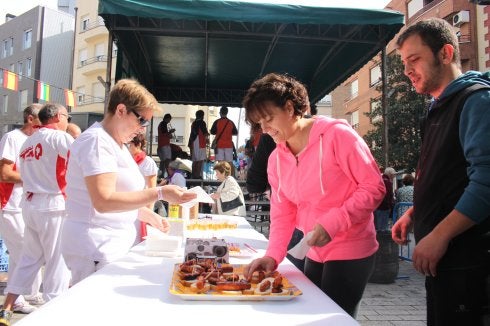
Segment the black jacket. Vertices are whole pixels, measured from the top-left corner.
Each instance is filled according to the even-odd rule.
[[[268,159],[273,150],[275,149],[276,145],[273,139],[269,135],[264,133],[261,137],[253,156],[252,161],[247,173],[247,178],[246,183],[247,189],[249,193],[262,193],[266,191],[270,186],[268,182],[267,169]]]

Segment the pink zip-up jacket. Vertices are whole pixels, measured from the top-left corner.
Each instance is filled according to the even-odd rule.
[[[268,159],[268,177],[272,189],[270,218],[271,222],[268,248],[265,255],[275,259],[278,264],[285,258],[289,241],[295,226],[306,235],[318,222],[326,230],[333,240],[323,247],[311,247],[307,255],[311,259],[320,262],[335,260],[347,260],[365,258],[375,253],[378,248],[373,218],[373,213],[385,195],[385,187],[378,167],[366,143],[351,127],[346,121],[316,116],[311,129],[307,146],[295,157],[284,143],[279,143]]]

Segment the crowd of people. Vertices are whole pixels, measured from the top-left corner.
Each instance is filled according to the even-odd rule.
[[[32,105],[24,110],[24,127],[5,134],[0,143],[2,185],[1,235],[6,241],[10,255],[10,269],[5,298],[0,315],[0,325],[9,325],[13,310],[26,313],[36,309],[29,304],[28,298],[37,303],[48,302],[102,267],[127,253],[137,240],[138,229],[136,219],[146,223],[164,232],[168,231],[169,223],[153,211],[152,204],[159,199],[178,204],[194,199],[197,195],[175,185],[155,186],[154,165],[145,163],[145,155],[140,153],[144,143],[139,135],[145,131],[157,106],[157,100],[144,87],[134,80],[122,79],[110,91],[108,109],[101,122],[97,122],[74,139],[67,131],[69,115],[65,107],[58,104]],[[43,266],[42,298],[39,298],[40,290],[39,275]],[[150,173],[141,173],[140,169]]]
[[[406,245],[408,233],[413,230],[416,242],[412,258],[414,268],[426,277],[427,324],[431,326],[450,325],[487,325],[490,320],[489,294],[490,174],[490,110],[490,75],[473,71],[462,74],[457,36],[445,20],[432,18],[418,22],[402,32],[397,41],[405,73],[418,93],[431,95],[433,99],[422,127],[422,143],[417,171],[402,177],[403,186],[394,190],[395,170],[389,167],[381,173],[369,147],[345,120],[312,115],[306,86],[288,74],[270,73],[253,81],[243,100],[247,121],[251,126],[251,138],[245,147],[248,157],[247,190],[252,193],[266,193],[270,201],[270,229],[267,249],[264,255],[251,261],[244,269],[244,277],[250,279],[255,271],[273,272],[285,258],[297,231],[310,248],[298,267],[306,276],[350,315],[355,316],[366,285],[373,271],[378,247],[376,232],[390,230],[394,242]],[[0,143],[2,187],[0,231],[9,249],[13,270],[6,289],[7,294],[0,316],[0,325],[8,325],[13,310],[27,310],[40,294],[39,269],[44,266],[42,302],[48,301],[128,251],[137,237],[136,219],[164,231],[168,231],[169,223],[151,209],[154,202],[164,200],[170,203],[183,203],[196,197],[185,189],[185,178],[179,164],[172,161],[170,141],[175,131],[170,125],[171,115],[166,114],[158,129],[158,156],[166,178],[157,185],[156,163],[147,162],[143,132],[149,124],[157,104],[152,94],[136,81],[123,79],[113,87],[104,119],[77,136],[67,134],[69,114],[62,105],[30,105],[24,112],[24,126],[5,135]],[[224,106],[208,132],[203,110],[197,111],[188,142],[192,160],[191,177],[201,179],[208,146],[214,150],[216,162],[214,170],[221,185],[210,196],[216,201],[212,211],[219,214],[245,215],[245,197],[234,176],[234,146],[232,137],[238,133],[235,124],[227,118],[228,108]],[[412,202],[413,206],[405,208],[392,227],[387,222],[396,202]]]

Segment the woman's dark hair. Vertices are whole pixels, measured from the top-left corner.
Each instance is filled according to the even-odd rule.
[[[252,83],[243,100],[242,104],[246,111],[245,119],[250,124],[258,122],[262,118],[269,117],[271,113],[267,106],[271,104],[285,110],[286,101],[291,101],[294,109],[294,115],[299,116],[303,116],[309,109],[309,99],[307,91],[304,85],[291,76],[274,73],[270,73]]]
[[[197,112],[196,110],[195,117],[199,119],[203,119],[204,117],[204,111],[202,110],[198,110]]]
[[[131,141],[135,146],[139,147],[143,150],[147,149],[146,148],[146,140],[145,135],[141,134],[139,134],[135,136]]]
[[[406,174],[403,178],[402,181],[403,185],[408,186],[409,186],[413,185],[414,181],[414,177],[410,174]]]

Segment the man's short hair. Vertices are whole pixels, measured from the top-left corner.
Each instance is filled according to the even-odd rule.
[[[410,26],[405,30],[401,34],[398,38],[396,43],[399,48],[402,47],[407,38],[414,35],[418,35],[421,39],[423,43],[429,47],[436,58],[438,53],[445,44],[449,44],[453,46],[454,49],[453,60],[460,68],[460,58],[459,41],[451,25],[443,19],[437,18],[430,18],[418,22]]]
[[[65,107],[60,104],[56,103],[46,103],[41,109],[38,114],[38,117],[40,121],[43,125],[48,124],[49,120],[56,116],[59,112],[60,111],[64,109],[66,110]]]
[[[220,114],[225,115],[229,114],[228,113],[228,107],[224,106],[223,105],[220,109]]]
[[[28,117],[31,116],[37,118],[40,110],[41,110],[42,106],[42,104],[38,103],[32,103],[32,104],[26,107],[23,112],[23,122],[26,123],[28,122]]]

